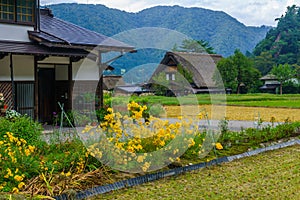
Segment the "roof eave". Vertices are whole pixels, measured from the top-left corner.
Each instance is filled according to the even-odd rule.
[[[39,37],[28,33],[30,41],[31,40],[37,42],[48,47],[68,48],[76,49],[93,50],[97,50],[103,52],[108,52],[112,51],[121,52],[129,52],[131,53],[136,52],[135,48],[130,46],[114,46],[104,45],[98,44],[100,45],[90,44],[78,44],[70,43],[70,44],[63,42],[52,42]]]

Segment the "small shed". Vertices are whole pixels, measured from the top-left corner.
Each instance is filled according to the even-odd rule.
[[[264,85],[261,87],[260,88],[261,91],[268,93],[274,93],[274,94],[276,93],[276,89],[280,86],[280,82],[278,80],[275,75],[269,74],[266,75],[259,79],[264,82]]]

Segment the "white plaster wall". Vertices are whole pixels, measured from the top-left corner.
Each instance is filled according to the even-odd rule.
[[[11,80],[10,77],[9,59],[9,56],[6,56],[6,57],[0,60],[0,81],[9,81]]]
[[[81,60],[78,62],[73,63],[73,80],[84,80],[91,81],[95,80],[98,81],[99,79],[99,69],[96,63],[97,62],[92,61],[88,59],[83,59],[85,60]]]
[[[13,55],[14,77],[15,81],[34,81],[34,57],[32,56],[17,55]],[[78,62],[73,62],[73,80],[99,81],[99,69],[96,62],[85,59]],[[67,80],[68,76],[68,69],[67,65],[69,62],[68,58],[60,57],[52,57],[44,63],[67,64],[61,66],[56,64],[56,80]],[[6,58],[0,60],[0,81],[11,81],[10,75],[9,56],[4,57]],[[50,65],[39,62],[38,67],[47,68],[53,68],[55,65]]]
[[[14,80],[17,81],[33,81],[34,79],[34,58],[33,56],[13,55],[13,60]],[[10,65],[9,60],[9,56],[6,56],[4,59],[0,60],[0,81],[11,81]]]
[[[13,41],[19,41],[26,42],[30,42],[29,38],[28,37],[28,32],[26,31],[33,31],[34,29],[33,27],[29,26],[20,25],[6,24],[0,24],[0,40]]]
[[[69,57],[60,57],[50,56],[48,57],[43,60],[38,62],[39,63],[43,63],[58,64],[69,64]]]
[[[56,65],[55,68],[55,76],[56,80],[68,80],[68,65]]]
[[[34,81],[34,56],[27,56],[17,55],[13,55],[14,72],[15,80],[18,81]]]

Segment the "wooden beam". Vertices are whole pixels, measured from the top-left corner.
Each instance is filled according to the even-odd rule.
[[[84,57],[75,56],[71,56],[70,58],[70,62],[77,62],[83,58]]]
[[[37,61],[41,61],[50,56],[48,55],[37,55],[39,56],[35,56]]]

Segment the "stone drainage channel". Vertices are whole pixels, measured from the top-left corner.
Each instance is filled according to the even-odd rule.
[[[270,151],[296,145],[300,145],[300,139],[292,139],[290,141],[258,149],[250,151],[240,154],[231,156],[223,157],[206,162],[177,168],[155,173],[145,175],[117,182],[114,183],[96,187],[76,193],[72,195],[67,194],[63,194],[59,196],[55,196],[54,199],[59,200],[69,200],[74,199],[78,200],[83,199],[94,196],[107,193],[112,191],[130,187],[157,180],[168,177],[177,175],[207,167],[223,163],[229,162],[246,157],[252,156],[268,151]]]

